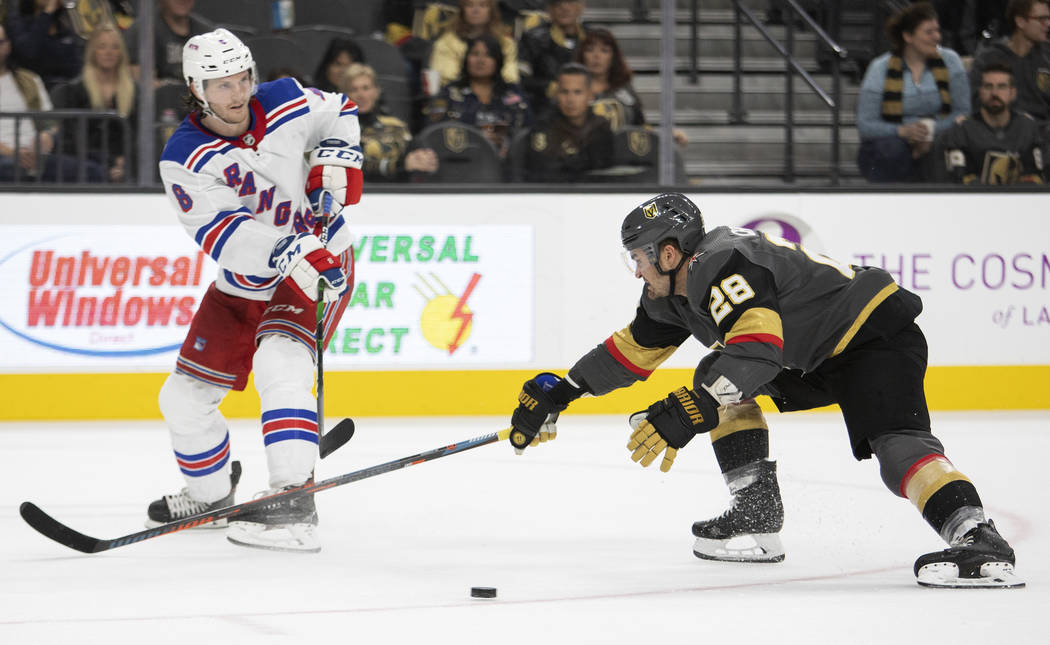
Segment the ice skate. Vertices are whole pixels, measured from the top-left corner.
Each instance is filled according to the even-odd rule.
[[[150,504],[147,512],[148,518],[144,525],[148,528],[154,528],[158,526],[200,513],[233,505],[236,488],[241,476],[241,466],[239,461],[232,461],[230,475],[231,485],[229,494],[221,499],[212,503],[200,502],[189,496],[187,488],[181,489],[179,493],[172,495],[166,495]],[[207,529],[222,528],[227,527],[227,520],[221,519],[213,522],[194,527]]]
[[[989,520],[966,532],[958,544],[942,551],[926,554],[915,560],[914,571],[919,585],[930,587],[949,588],[1016,588],[1025,586],[1025,582],[1014,573],[1015,554],[1012,548],[998,533],[993,522]]]
[[[228,524],[227,540],[240,546],[279,551],[313,553],[320,552],[321,546],[316,531],[318,520],[313,494],[292,499],[279,499],[256,510],[239,515]],[[314,480],[305,483],[267,490],[257,494],[255,498],[264,498],[288,490],[298,488]]]
[[[702,559],[732,562],[755,562],[767,563],[784,561],[785,553],[778,534],[783,525],[783,508],[776,476],[776,463],[764,460],[743,466],[725,475],[733,496],[730,508],[721,515],[710,520],[694,522],[692,532],[696,538],[693,548],[694,555]]]

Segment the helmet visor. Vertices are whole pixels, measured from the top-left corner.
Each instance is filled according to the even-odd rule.
[[[649,268],[656,266],[656,260],[655,245],[651,243],[632,249],[623,251],[622,256],[626,266],[634,275],[638,275]]]

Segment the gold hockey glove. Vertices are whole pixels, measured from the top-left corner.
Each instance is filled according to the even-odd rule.
[[[626,448],[632,452],[631,459],[646,468],[663,452],[663,457],[660,467],[661,472],[668,472],[672,466],[678,450],[682,448],[697,434],[708,432],[718,425],[718,407],[713,397],[704,390],[697,392],[684,387],[676,390],[664,399],[655,403],[646,410],[630,415],[629,422],[633,430]]]

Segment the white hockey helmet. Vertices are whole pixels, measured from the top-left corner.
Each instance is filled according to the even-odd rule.
[[[183,49],[183,57],[182,66],[184,79],[187,85],[195,89],[196,96],[206,111],[210,111],[204,95],[204,80],[222,78],[248,70],[251,72],[253,96],[258,84],[256,67],[250,49],[236,36],[227,30],[222,28],[210,32],[194,36],[188,40]]]

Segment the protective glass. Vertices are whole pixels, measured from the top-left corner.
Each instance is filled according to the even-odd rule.
[[[651,267],[655,266],[655,248],[653,244],[647,244],[640,247],[622,252],[622,257],[627,268],[631,271],[632,275],[637,275],[639,271],[643,271]]]

